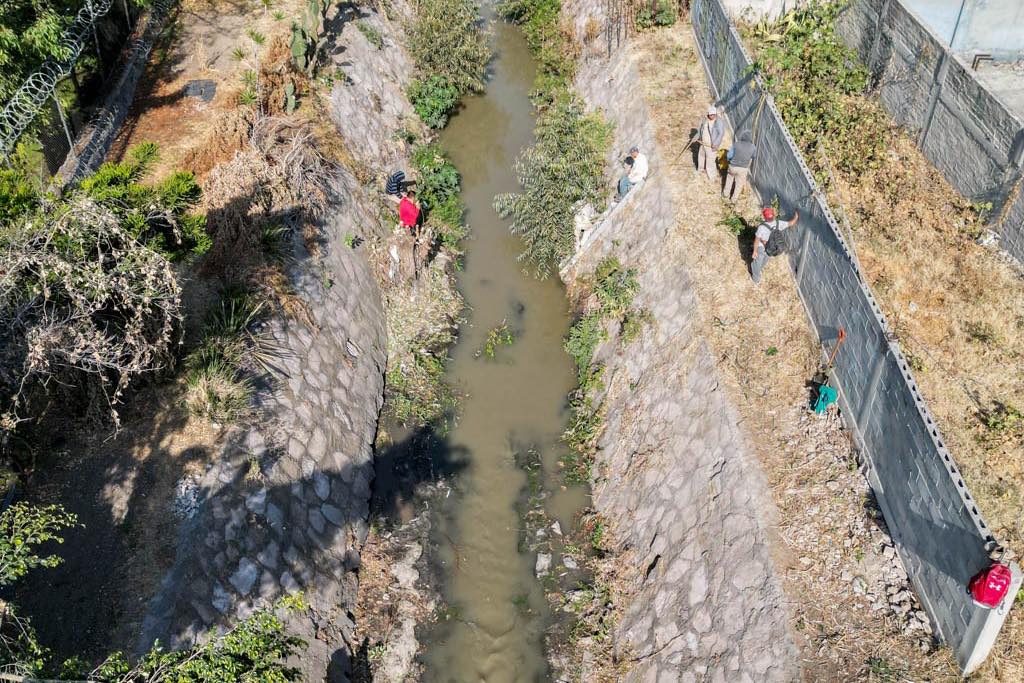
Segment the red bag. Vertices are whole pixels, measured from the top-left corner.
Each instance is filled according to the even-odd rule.
[[[970,594],[975,604],[986,609],[997,608],[1008,593],[1012,578],[1011,570],[1007,565],[994,561],[991,565],[974,576],[970,581],[968,588]]]

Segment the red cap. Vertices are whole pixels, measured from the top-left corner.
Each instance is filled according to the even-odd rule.
[[[765,220],[770,220],[774,219],[775,215],[774,209],[770,207],[767,207],[763,209],[762,215]]]

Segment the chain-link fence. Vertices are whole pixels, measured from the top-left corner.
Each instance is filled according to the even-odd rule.
[[[73,147],[75,139],[90,116],[93,103],[104,90],[125,42],[131,35],[138,19],[138,8],[126,0],[84,0],[84,4],[60,38],[58,51],[63,59],[48,59],[25,80],[0,111],[0,156],[9,167],[20,142],[29,152],[20,159],[23,170],[29,175],[37,175],[41,183],[58,170]]]
[[[153,47],[163,27],[164,22],[176,0],[152,0],[149,13],[140,29],[123,54],[122,65],[119,69],[117,79],[112,81],[108,96],[81,133],[76,143],[68,154],[60,172],[62,182],[69,183],[77,181],[100,166],[107,154],[113,141],[129,113],[138,81],[141,76]]]

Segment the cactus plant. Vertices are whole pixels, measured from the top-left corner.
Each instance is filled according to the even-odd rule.
[[[293,81],[290,80],[285,83],[284,90],[284,106],[286,113],[290,114],[294,112],[297,106],[295,92],[296,89]]]
[[[293,23],[292,28],[292,34],[290,47],[293,60],[298,69],[305,70],[307,66],[308,56],[308,47],[305,32],[301,27]]]

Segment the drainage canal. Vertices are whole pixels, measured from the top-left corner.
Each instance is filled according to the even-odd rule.
[[[496,21],[494,28],[495,57],[486,94],[466,99],[465,106],[444,131],[441,142],[463,175],[463,193],[471,235],[459,284],[467,302],[467,317],[449,367],[449,379],[463,396],[459,419],[445,439],[450,450],[461,454],[465,461],[434,527],[438,563],[443,568],[445,597],[453,615],[425,635],[425,681],[460,681],[534,681],[548,679],[543,649],[544,629],[550,622],[542,584],[535,576],[535,555],[531,550],[537,538],[536,511],[529,513],[531,506],[541,505],[547,516],[539,535],[558,538],[551,524],[567,532],[588,498],[582,487],[562,487],[557,464],[564,451],[560,438],[566,422],[566,395],[574,386],[572,363],[561,347],[570,322],[564,289],[554,276],[541,282],[524,273],[516,259],[522,246],[491,207],[496,194],[519,190],[512,169],[515,156],[532,141],[533,111],[528,98],[534,75],[534,61],[518,28]],[[479,354],[491,330],[505,322],[515,338],[513,345],[497,347],[494,359]]]

